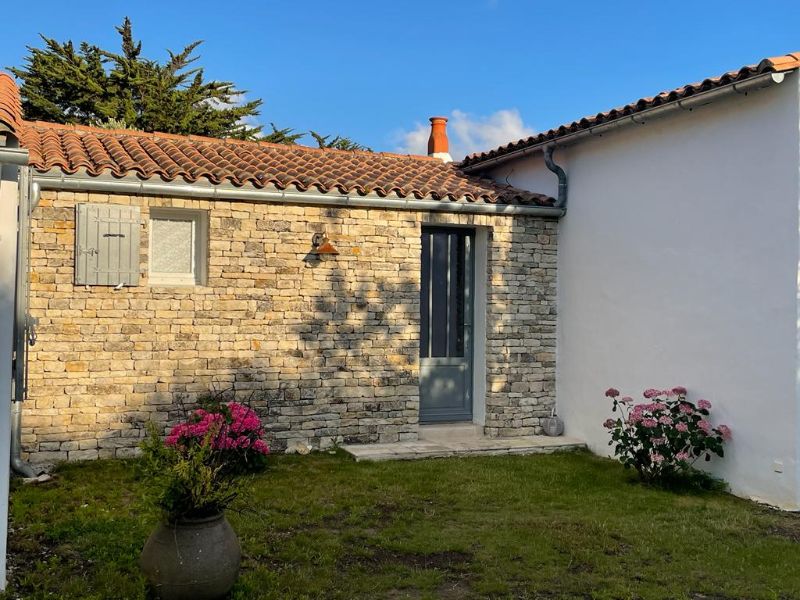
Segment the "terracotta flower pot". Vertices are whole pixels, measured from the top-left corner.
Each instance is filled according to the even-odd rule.
[[[203,519],[181,521],[175,524],[161,523],[149,537],[141,554],[140,565],[158,598],[162,600],[211,600],[222,598],[230,591],[238,576],[241,554],[239,539],[222,512],[215,516]]]

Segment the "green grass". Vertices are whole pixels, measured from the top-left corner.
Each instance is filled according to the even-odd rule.
[[[615,463],[582,453],[520,457],[494,457],[382,463],[355,463],[340,455],[273,456],[268,471],[249,480],[238,511],[228,515],[243,545],[243,572],[232,599],[343,598],[800,598],[800,516],[777,512],[722,493],[675,493],[638,485]],[[145,599],[145,584],[137,569],[138,553],[159,516],[144,501],[134,462],[103,461],[61,466],[54,482],[36,487],[15,485],[12,493],[11,570],[8,598]]]

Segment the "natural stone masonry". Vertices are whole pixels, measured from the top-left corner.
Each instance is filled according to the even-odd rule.
[[[341,442],[352,443],[414,441],[418,430],[418,375],[420,234],[423,223],[470,225],[489,228],[486,432],[490,437],[539,434],[539,418],[548,414],[553,403],[555,372],[556,221],[535,218],[296,206],[45,191],[33,218],[31,312],[39,320],[38,341],[29,354],[29,397],[23,413],[23,445],[29,459],[40,461],[132,455],[150,419],[166,427],[180,415],[178,401],[190,401],[207,390],[233,388],[240,399],[256,393],[258,410],[267,418],[270,436],[278,449],[296,439],[323,446]],[[115,290],[111,287],[73,285],[75,204],[80,202],[132,204],[142,208],[140,286]],[[150,287],[147,281],[147,217],[151,206],[209,210],[208,278],[205,287]],[[309,260],[311,234],[325,230],[341,254],[325,260]]]

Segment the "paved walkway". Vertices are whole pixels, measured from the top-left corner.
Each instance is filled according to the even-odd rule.
[[[587,447],[585,443],[577,439],[566,437],[526,436],[502,438],[475,437],[470,439],[448,439],[443,435],[441,439],[421,439],[417,441],[377,444],[352,444],[341,446],[344,450],[354,457],[356,461],[369,461],[400,460],[462,456],[535,454],[574,450]]]

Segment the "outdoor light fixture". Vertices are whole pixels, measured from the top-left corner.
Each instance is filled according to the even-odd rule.
[[[335,248],[324,233],[315,233],[312,237],[312,250],[310,254],[320,256],[329,256],[338,255],[339,251]]]

